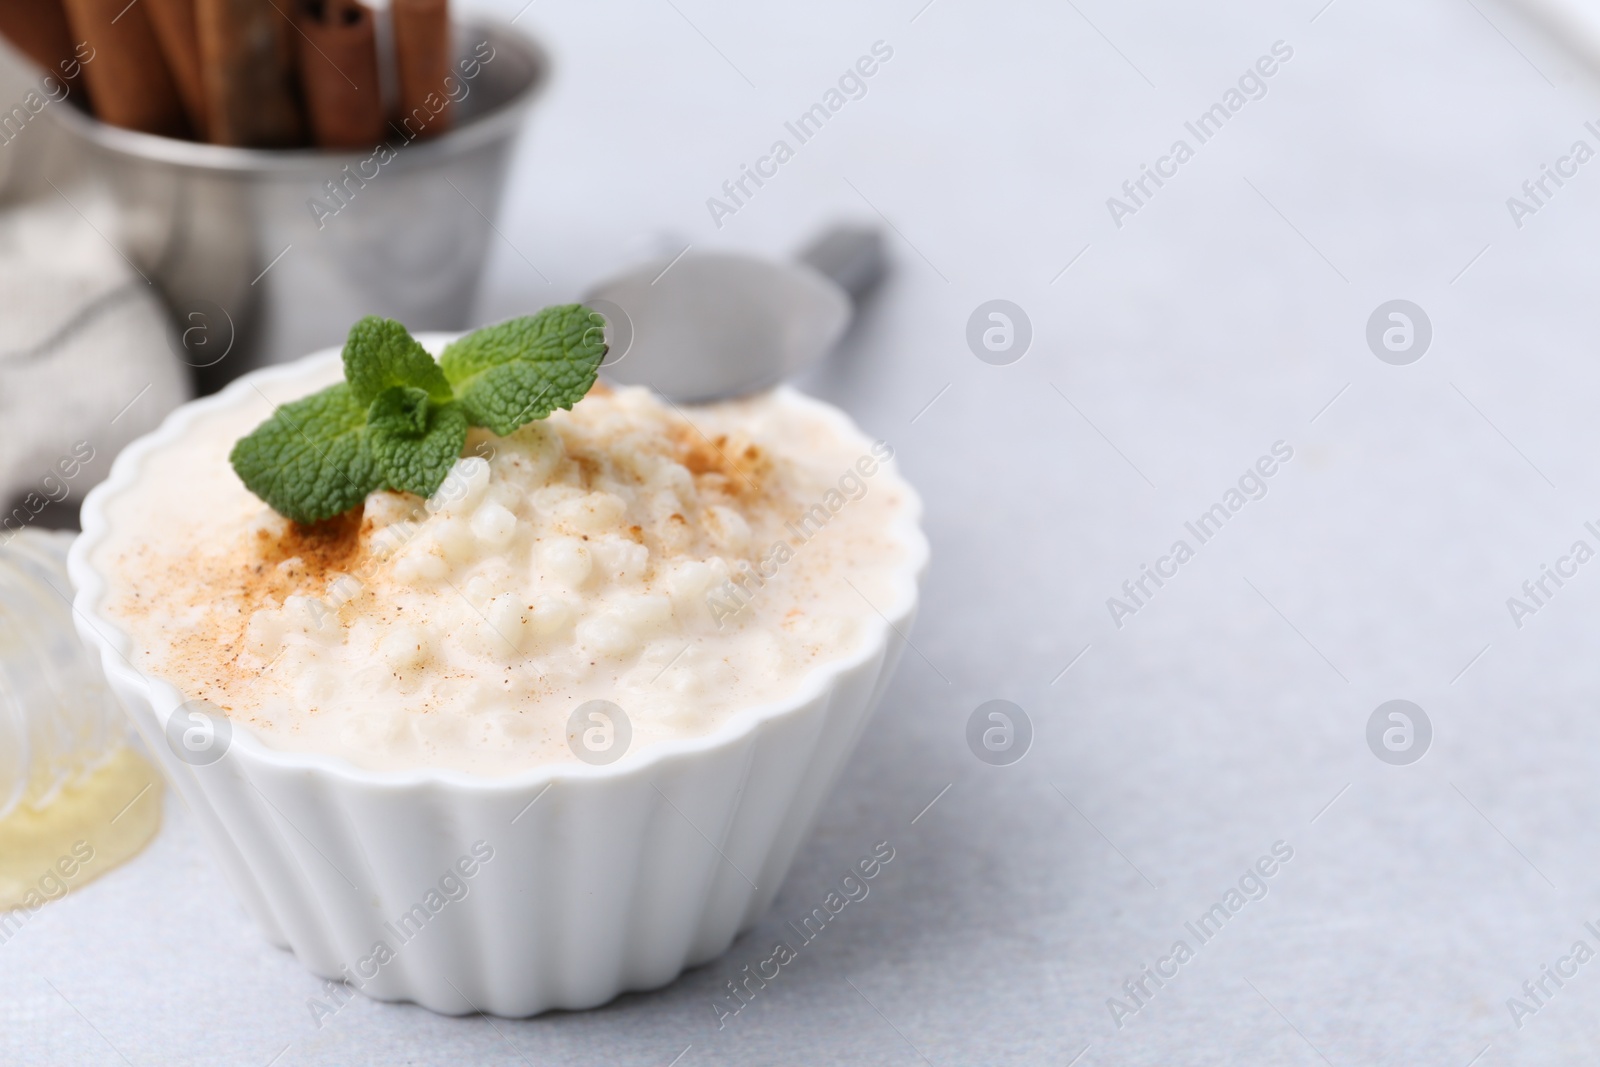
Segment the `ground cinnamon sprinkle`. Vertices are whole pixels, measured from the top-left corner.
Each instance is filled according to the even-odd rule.
[[[220,554],[202,554],[168,563],[166,581],[175,585],[194,584],[211,591],[211,618],[216,628],[209,633],[200,629],[168,632],[171,648],[195,667],[195,674],[202,684],[196,695],[212,701],[231,713],[235,710],[229,692],[242,675],[257,673],[239,663],[244,633],[254,610],[283,602],[289,595],[321,596],[333,575],[355,571],[367,556],[367,544],[373,523],[364,519],[362,506],[343,515],[311,525],[286,523],[281,532],[263,529]]]
[[[763,488],[763,479],[772,469],[772,458],[758,445],[741,435],[718,434],[710,439],[690,425],[684,424],[676,428],[673,437],[676,459],[698,480],[706,480],[730,496],[760,496]]]
[[[268,530],[258,531],[258,545],[263,563],[274,564],[296,557],[301,559],[313,576],[325,577],[331,573],[347,571],[360,555],[364,535],[370,532],[371,524],[364,522],[364,503],[344,514],[312,524],[290,523],[282,535],[276,537]]]
[[[225,588],[235,589],[248,605],[259,605],[270,600],[280,602],[290,594],[318,596],[333,575],[354,573],[367,557],[367,546],[374,524],[364,519],[364,506],[359,506],[348,513],[313,524],[288,523],[282,533],[259,529],[254,540],[222,561],[224,567],[236,568],[236,580],[223,583]]]

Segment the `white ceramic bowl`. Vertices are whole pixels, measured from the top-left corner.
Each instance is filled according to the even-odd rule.
[[[130,445],[82,506],[83,531],[69,557],[77,624],[143,738],[207,835],[229,879],[267,936],[321,977],[345,979],[379,1000],[410,1000],[447,1015],[481,1011],[513,1017],[600,1005],[623,992],[656,988],[720,954],[768,908],[890,676],[913,618],[928,551],[918,524],[921,503],[909,488],[894,533],[906,548],[892,602],[862,608],[869,637],[855,653],[807,673],[791,700],[742,709],[711,734],[639,747],[611,765],[552,764],[506,778],[485,778],[447,771],[372,772],[335,757],[273,750],[240,728],[219,761],[199,767],[179,758],[166,740],[169,721],[186,699],[172,683],[131,666],[132,639],[101,612],[108,584],[92,560],[108,533],[107,502],[136,488],[146,457],[180,439],[199,414],[259,400],[256,386],[312,385],[339,357],[334,348],[296,362],[248,374],[219,394],[180,407],[158,430]],[[860,432],[836,409],[783,389],[781,401],[819,411],[855,438]],[[430,334],[419,339],[435,353],[451,336]]]

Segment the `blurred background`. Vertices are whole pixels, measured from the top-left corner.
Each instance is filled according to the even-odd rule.
[[[1476,0],[976,5],[960,0],[778,7],[686,0],[606,4],[478,0],[456,14],[491,21],[503,45],[477,85],[525,60],[527,71],[495,90],[523,110],[466,163],[421,139],[383,176],[328,218],[303,203],[339,174],[296,170],[279,190],[218,210],[169,173],[128,182],[138,147],[73,119],[70,93],[0,144],[1,488],[41,523],[65,524],[117,451],[185,398],[253,365],[339,342],[318,310],[344,285],[418,328],[466,328],[571,299],[628,265],[694,248],[787,256],[840,220],[884,232],[890,269],[837,353],[798,382],[889,442],[924,499],[934,559],[911,651],[768,919],[722,958],[658,992],[526,1021],[451,1019],[359,998],[320,1027],[306,1006],[320,985],[250,927],[173,797],[159,838],[131,865],[51,906],[0,947],[0,1046],[14,1063],[543,1063],[1574,1064],[1595,1062],[1600,1034],[1600,865],[1592,842],[1600,808],[1600,631],[1597,310],[1590,271],[1600,214],[1600,108],[1591,4]],[[720,1029],[712,1000],[880,840],[897,851],[872,893]],[[232,295],[170,278],[155,249],[205,246],[208,222],[174,245],[174,227],[205,207],[242,223]],[[1020,708],[1032,742],[1000,766],[967,743],[969,720],[996,698]],[[58,504],[21,503],[79,441],[95,452]],[[41,75],[13,60],[4,98],[22,101]],[[374,295],[373,252],[409,285]],[[1222,901],[1231,918],[1202,940],[1188,928]]]

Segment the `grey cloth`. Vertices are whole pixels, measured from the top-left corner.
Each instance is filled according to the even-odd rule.
[[[62,186],[59,192],[47,186],[46,195],[0,210],[0,504],[6,512],[0,521],[7,531],[26,525],[60,526],[71,522],[83,493],[107,474],[112,459],[129,441],[152,428],[189,394],[189,377],[157,292],[107,240],[112,224],[105,206],[86,186]]]

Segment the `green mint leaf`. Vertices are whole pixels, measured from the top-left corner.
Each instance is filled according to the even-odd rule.
[[[439,361],[470,422],[503,436],[529,422],[547,417],[555,408],[570,409],[592,386],[606,351],[600,315],[580,303],[547,308],[535,315],[515,319],[476,331],[447,346]]]
[[[469,429],[468,418],[459,403],[434,404],[423,389],[404,386],[392,386],[376,396],[367,413],[367,434],[368,446],[385,482],[390,488],[428,498],[438,489],[461,454]]]
[[[358,506],[370,492],[384,487],[431,497],[462,452],[470,426],[479,425],[504,436],[558,408],[569,409],[592,387],[606,350],[601,316],[587,307],[573,303],[476,331],[449,346],[437,364],[400,322],[369,315],[352,327],[342,354],[346,382],[276,409],[272,417],[235,445],[229,459],[245,486],[281,514],[303,524],[327,519]]]
[[[368,448],[366,431],[367,405],[357,402],[348,384],[340,383],[313,395],[279,406],[268,420],[236,443],[230,455],[231,465],[248,488],[281,515],[303,524],[334,517],[362,503],[367,495],[381,486],[382,475]]]
[[[368,408],[367,421],[369,426],[390,436],[416,438],[422,437],[426,432],[428,424],[429,396],[423,389],[405,386],[393,386],[381,392]]]
[[[398,321],[368,315],[352,327],[343,350],[343,361],[345,377],[357,402],[365,406],[370,404],[385,390],[394,386],[408,386],[422,389],[433,400],[442,403],[452,399],[451,387],[439,365]]]

